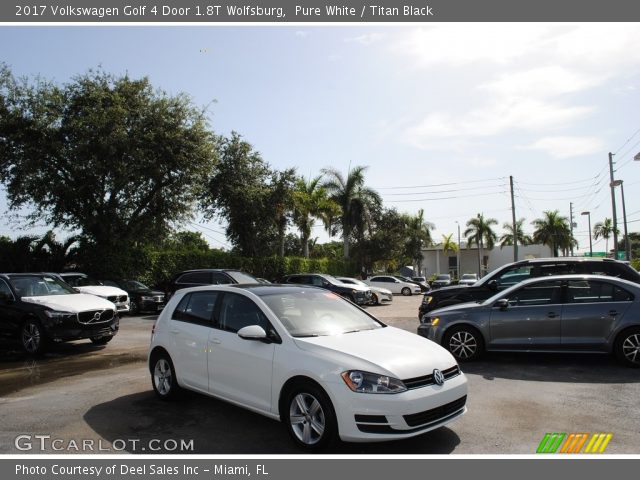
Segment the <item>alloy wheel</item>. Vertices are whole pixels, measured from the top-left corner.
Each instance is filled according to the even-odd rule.
[[[161,396],[167,396],[171,392],[172,378],[172,374],[171,367],[168,361],[164,358],[160,358],[155,364],[154,373],[154,381],[156,389]]]
[[[35,323],[29,322],[23,327],[22,336],[22,343],[25,350],[29,353],[35,353],[39,350],[41,343],[41,335],[40,328]]]
[[[633,334],[625,338],[622,344],[622,352],[626,360],[633,364],[640,364],[640,334]]]
[[[473,335],[467,331],[461,330],[461,331],[454,332],[449,341],[449,351],[456,357],[462,359],[472,358],[478,349],[478,343],[474,335]]]
[[[290,422],[293,432],[299,441],[306,445],[313,445],[319,442],[322,438],[324,434],[326,423],[325,414],[319,401],[312,395],[308,393],[299,393],[292,399],[289,414]]]

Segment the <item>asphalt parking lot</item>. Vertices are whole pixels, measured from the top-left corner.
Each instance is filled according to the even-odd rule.
[[[152,453],[157,452],[219,454],[303,454],[288,438],[284,426],[277,422],[217,400],[194,394],[172,403],[159,402],[153,394],[145,359],[155,316],[124,316],[118,336],[105,347],[96,347],[85,341],[57,346],[43,358],[35,360],[18,353],[0,353],[0,454],[23,452],[33,454],[46,453]],[[639,454],[640,418],[637,407],[640,396],[640,370],[622,367],[612,357],[599,355],[501,354],[488,354],[480,361],[462,366],[469,379],[468,413],[448,426],[413,439],[373,444],[336,443],[327,453],[346,454],[533,454],[546,432],[610,432],[614,435],[605,453],[614,454]],[[392,305],[370,307],[370,311],[388,324],[414,332],[417,326],[416,312],[421,296],[395,297]],[[22,439],[17,447],[15,438],[21,435],[30,435],[31,441]],[[35,434],[51,437],[36,440]],[[181,439],[187,447],[180,449]],[[86,448],[73,448],[84,443]]]

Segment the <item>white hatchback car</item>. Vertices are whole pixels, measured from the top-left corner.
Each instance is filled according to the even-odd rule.
[[[453,357],[442,347],[412,333],[385,325],[363,310],[333,293],[310,286],[270,285],[197,286],[176,292],[158,318],[153,330],[149,356],[149,365],[153,387],[160,399],[172,398],[183,388],[201,392],[284,422],[296,444],[311,449],[321,449],[338,436],[345,441],[379,441],[412,437],[445,425],[466,412],[467,381]]]
[[[414,294],[420,294],[421,290],[420,286],[414,283],[405,282],[391,275],[375,275],[364,281],[367,284],[374,287],[385,288],[395,294],[401,294],[407,296]]]

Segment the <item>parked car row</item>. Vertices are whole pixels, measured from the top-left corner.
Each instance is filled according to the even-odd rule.
[[[485,351],[591,352],[616,354],[619,359],[630,366],[640,367],[640,274],[625,263],[608,259],[555,258],[528,260],[505,265],[471,286],[446,287],[426,294],[419,310],[420,323],[417,333],[440,344],[449,350],[458,361],[476,360]]]

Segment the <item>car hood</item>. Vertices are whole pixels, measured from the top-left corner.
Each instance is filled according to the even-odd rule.
[[[353,284],[347,284],[341,283],[337,285],[337,286],[363,292],[370,290],[370,288],[369,287],[365,287],[361,285]]]
[[[103,297],[114,296],[118,296],[127,295],[127,292],[119,288],[110,286],[80,286],[75,288],[82,293],[94,295]]]
[[[466,311],[466,312],[478,310],[483,308],[483,305],[481,303],[473,302],[465,302],[467,303],[462,303],[445,307],[435,309],[429,312],[428,315],[431,316],[442,314],[446,314],[454,312],[462,311]]]
[[[76,313],[89,310],[106,309],[114,309],[114,304],[111,302],[96,296],[88,294],[78,293],[80,294],[56,295],[29,297],[22,297],[21,301],[27,303],[35,304],[57,311]]]
[[[445,293],[450,291],[454,292],[458,289],[465,288],[463,289],[469,288],[469,285],[452,285],[450,286],[445,286],[441,288],[440,288],[436,291],[440,293],[439,294]]]
[[[131,292],[133,293],[145,296],[164,296],[165,294],[166,293],[160,291],[148,289],[139,289]]]
[[[381,293],[384,294],[388,295],[392,295],[392,293],[390,290],[383,288],[371,286],[368,288],[373,292]]]
[[[454,366],[456,362],[449,352],[432,341],[412,333],[392,327],[379,328],[381,329],[363,331],[331,336],[324,336],[305,338],[294,338],[296,345],[303,350],[329,358],[338,366],[346,371],[350,369],[358,369],[391,376],[401,379],[413,378],[430,374],[436,368],[443,370]]]

